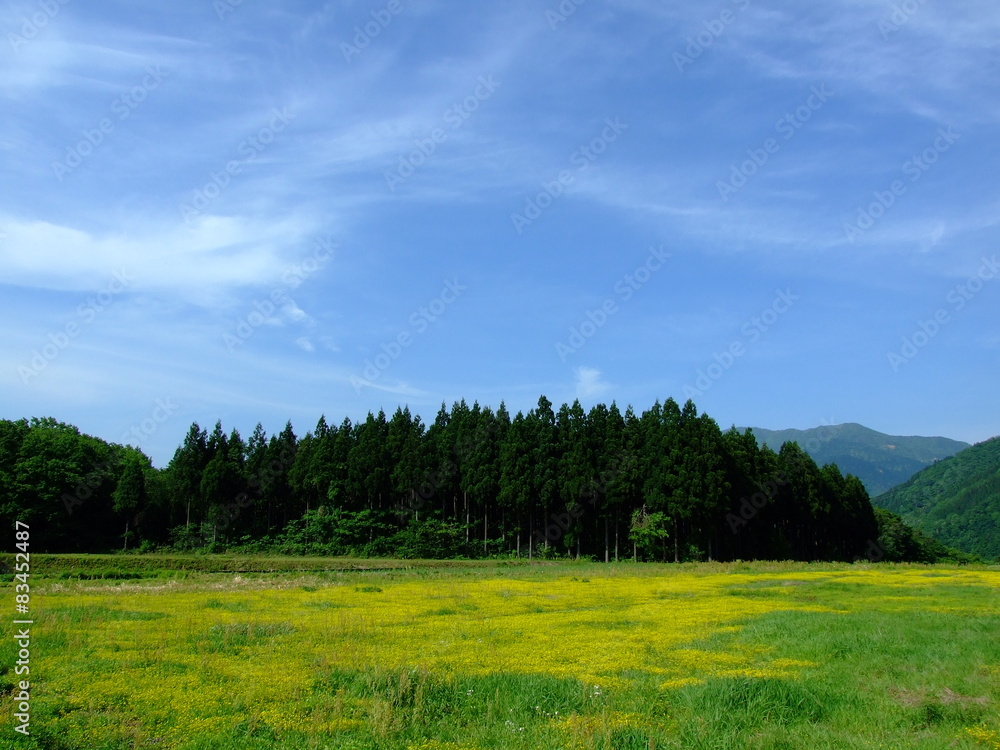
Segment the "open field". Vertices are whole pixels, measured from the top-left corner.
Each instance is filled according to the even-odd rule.
[[[3,746],[58,750],[84,748],[324,748],[408,750],[723,748],[787,749],[806,748],[1000,748],[1000,572],[996,568],[793,564],[603,565],[584,563],[498,564],[426,564],[323,560],[200,559],[178,573],[167,570],[165,558],[113,557],[101,559],[32,557],[32,736],[15,735],[11,699],[2,702]],[[16,660],[9,616],[3,626],[2,665]],[[10,669],[1,678],[8,693],[15,678]],[[116,578],[114,571],[138,573],[136,580]]]

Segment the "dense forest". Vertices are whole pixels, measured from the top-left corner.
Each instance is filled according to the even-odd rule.
[[[577,401],[557,408],[542,396],[534,409],[511,417],[502,403],[497,410],[462,401],[440,409],[429,427],[402,406],[388,419],[384,411],[334,426],[321,417],[314,430],[298,438],[290,425],[269,437],[259,424],[248,440],[217,423],[211,433],[194,423],[167,466],[157,470],[139,449],[102,442],[52,418],[0,422],[0,514],[6,524],[18,519],[31,524],[34,551],[93,552],[117,549],[157,549],[440,557],[502,555],[526,557],[589,556],[596,559],[681,560],[787,559],[820,560],[886,559],[887,552],[869,497],[861,482],[832,465],[820,467],[794,442],[777,450],[759,446],[751,431],[723,430],[689,401],[682,407],[671,398],[641,413],[598,404],[586,412]]]
[[[989,558],[1000,558],[1000,437],[979,444],[926,468],[906,482],[874,499],[877,504],[901,515],[907,523],[953,547]]]

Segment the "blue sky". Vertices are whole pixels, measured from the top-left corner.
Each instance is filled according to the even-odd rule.
[[[334,422],[405,403],[430,422],[441,403],[461,399],[527,411],[543,393],[553,401],[611,402],[643,409],[658,399],[690,397],[720,423],[786,428],[855,421],[892,434],[942,435],[974,442],[1000,433],[1000,270],[999,7],[993,2],[723,0],[696,4],[630,0],[476,3],[400,0],[277,3],[183,0],[159,7],[104,0],[9,0],[0,11],[0,412],[4,418],[52,415],[108,440],[137,444],[163,466],[193,421],[251,432],[258,420],[272,433],[289,419],[302,435],[324,414]]]

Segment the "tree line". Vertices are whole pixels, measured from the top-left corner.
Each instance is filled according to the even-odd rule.
[[[168,465],[158,470],[138,448],[105,443],[51,418],[0,422],[0,515],[31,523],[35,550],[57,552],[158,548],[404,556],[587,556],[601,560],[717,560],[752,559],[849,560],[864,556],[881,533],[867,493],[858,478],[843,475],[835,465],[819,466],[795,443],[785,443],[778,452],[759,446],[751,431],[723,430],[690,401],[681,406],[671,398],[640,413],[598,403],[587,412],[578,401],[555,408],[543,395],[532,410],[511,416],[502,402],[496,410],[463,401],[441,407],[430,426],[402,406],[389,417],[382,410],[354,424],[349,418],[334,427],[322,416],[313,431],[297,437],[290,423],[270,437],[259,423],[248,439],[218,423],[211,432],[193,423]]]

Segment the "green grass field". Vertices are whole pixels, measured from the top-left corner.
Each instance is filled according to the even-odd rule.
[[[14,734],[13,587],[3,587],[12,613],[3,624],[1,746],[54,750],[86,748],[322,748],[414,750],[697,748],[701,749],[1000,748],[1000,570],[995,568],[800,564],[603,565],[584,563],[425,563],[316,559],[52,556],[32,558],[31,737]]]

